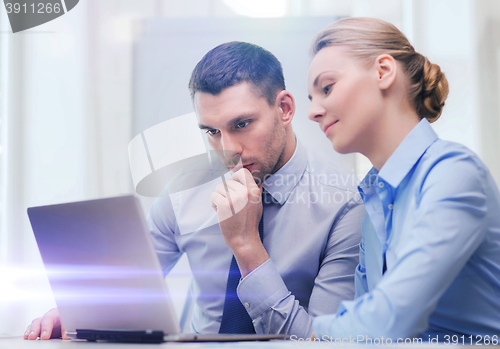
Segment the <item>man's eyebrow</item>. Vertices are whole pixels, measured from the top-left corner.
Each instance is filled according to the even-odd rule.
[[[213,129],[213,127],[208,126],[201,124],[199,124],[199,128],[202,129]]]
[[[255,113],[254,113],[251,112],[246,114],[240,115],[234,118],[227,122],[227,125],[230,126],[237,124],[243,121],[245,121],[251,118],[255,117]],[[213,127],[201,124],[199,124],[199,128],[202,129],[207,129],[211,130],[212,129],[216,129]]]
[[[243,114],[227,122],[228,127],[229,126],[234,125],[252,118],[255,117],[255,113],[249,112],[251,113]]]

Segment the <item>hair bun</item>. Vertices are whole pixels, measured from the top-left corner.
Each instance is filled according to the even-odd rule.
[[[441,115],[449,90],[447,79],[438,65],[431,63],[425,56],[425,61],[423,69],[421,99],[421,103],[417,103],[417,112],[421,117],[425,117],[431,123],[437,120]]]

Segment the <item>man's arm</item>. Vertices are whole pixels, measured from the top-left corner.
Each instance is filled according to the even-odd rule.
[[[167,196],[161,198],[157,198],[152,205],[147,219],[147,223],[160,264],[165,275],[173,268],[182,255],[175,240],[175,231],[176,221],[174,212],[170,198]]]
[[[364,236],[362,236],[361,241],[359,245],[359,263],[355,271],[355,298],[357,298],[368,292],[368,287],[366,274],[365,253],[365,249]],[[362,225],[367,224],[367,220],[370,218],[366,216],[364,217]]]
[[[220,228],[226,244],[232,251],[238,264],[242,278],[244,278],[251,272],[268,260],[269,256],[263,245],[259,235],[258,226],[262,216],[263,208],[261,198],[262,190],[262,186],[258,187],[250,172],[244,168],[237,171],[233,176],[222,185],[218,185],[215,192],[211,194],[211,205],[217,214]]]
[[[303,308],[287,288],[273,263],[269,260],[253,271],[242,280],[238,288],[238,295],[243,304],[248,305],[247,310],[252,318],[257,333],[264,334],[274,334],[283,333],[295,335],[299,338],[308,338],[312,331],[312,320],[315,316],[335,312],[341,300],[354,299],[354,275],[355,269],[358,264],[358,249],[361,238],[361,224],[365,211],[360,199],[350,201],[336,220],[332,228],[325,251],[325,255],[320,266],[310,298],[308,310]]]

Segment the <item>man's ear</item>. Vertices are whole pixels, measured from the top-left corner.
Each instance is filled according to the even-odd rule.
[[[277,96],[276,100],[278,106],[280,110],[280,117],[281,121],[285,127],[290,124],[293,118],[295,111],[295,102],[293,97],[290,92],[286,91],[287,90],[282,90]]]
[[[391,87],[394,83],[396,79],[397,71],[397,64],[395,58],[388,54],[384,54],[377,57],[375,61],[375,66],[380,89],[385,90]]]

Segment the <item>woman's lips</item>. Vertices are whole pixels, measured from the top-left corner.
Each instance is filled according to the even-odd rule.
[[[324,132],[327,136],[329,131],[330,130],[332,129],[332,125],[333,127],[338,121],[338,120],[332,123],[325,127],[327,128],[324,129]]]

